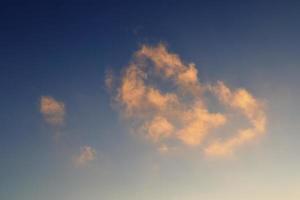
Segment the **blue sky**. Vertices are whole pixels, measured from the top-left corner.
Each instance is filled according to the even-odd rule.
[[[300,164],[298,157],[299,151],[299,86],[300,63],[298,55],[300,51],[299,3],[292,1],[191,1],[187,2],[163,1],[121,1],[57,2],[13,1],[0,4],[0,88],[2,92],[0,108],[0,131],[2,138],[0,142],[0,199],[70,199],[74,200],[89,199],[138,199],[189,200],[204,199],[264,199],[299,199],[300,178],[298,171]],[[124,102],[115,99],[124,79],[124,72],[135,59],[134,54],[144,45],[155,48],[159,44],[164,44],[168,54],[176,54],[185,65],[194,62],[200,84],[214,84],[221,80],[233,91],[243,87],[258,102],[264,102],[263,112],[267,115],[267,124],[263,136],[237,148],[231,157],[207,158],[202,152],[203,144],[192,149],[178,138],[179,149],[163,154],[157,151],[158,145],[132,125],[132,119],[124,119]],[[105,85],[108,71],[112,71],[116,84],[112,92]],[[224,110],[212,102],[209,109],[223,114]],[[42,98],[48,98],[50,106],[42,108]],[[234,129],[241,128],[239,121],[233,121]],[[156,86],[163,90],[166,86],[159,81]],[[146,55],[146,59],[155,59],[155,56]]]

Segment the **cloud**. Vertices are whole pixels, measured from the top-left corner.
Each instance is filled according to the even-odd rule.
[[[155,116],[155,118],[151,121],[144,124],[144,129],[147,131],[148,135],[149,138],[156,142],[161,140],[170,136],[174,129],[173,125],[165,118],[161,116]]]
[[[266,115],[264,111],[264,105],[259,101],[252,96],[247,90],[243,89],[238,89],[235,91],[231,91],[223,82],[219,82],[211,88],[213,92],[223,104],[237,110],[243,114],[247,118],[249,122],[252,126],[250,128],[246,128],[238,130],[236,134],[228,139],[223,141],[215,141],[205,149],[206,154],[211,155],[231,155],[233,152],[233,150],[247,142],[253,140],[265,132],[266,124]]]
[[[179,139],[186,144],[192,146],[196,146],[202,143],[205,138],[211,129],[218,127],[226,123],[226,117],[223,115],[219,113],[209,113],[207,109],[200,104],[196,103],[189,111],[183,112],[181,118],[183,126],[178,130],[177,134]]]
[[[53,97],[49,96],[42,96],[40,100],[40,111],[43,115],[44,118],[46,122],[52,125],[57,126],[62,125],[64,122],[65,110],[65,106],[63,102],[60,102],[54,99]]]
[[[80,154],[76,156],[75,156],[74,160],[74,164],[79,167],[85,166],[90,162],[96,159],[96,150],[89,146],[84,146],[80,148]]]
[[[220,81],[215,84],[206,84],[199,81],[197,67],[192,63],[185,64],[178,55],[168,51],[166,46],[161,43],[156,46],[152,46],[142,45],[140,49],[135,52],[132,59],[121,75],[120,81],[115,88],[115,92],[112,99],[117,102],[120,114],[131,124],[133,129],[142,134],[156,145],[159,151],[168,151],[172,145],[181,145],[195,148],[200,147],[206,155],[213,155],[224,156],[232,154],[237,148],[254,139],[265,132],[267,120],[263,103],[254,97],[250,92],[245,89],[241,88],[233,90],[226,86],[224,82]],[[236,129],[229,138],[222,138],[218,135],[221,129],[231,124],[234,124]],[[207,105],[211,97],[218,100],[218,106],[226,108],[212,112]],[[232,121],[231,115],[243,115],[249,126],[244,128],[241,124]]]
[[[65,107],[64,103],[56,100],[53,97],[49,96],[42,96],[40,100],[40,112],[42,113],[44,118],[47,123],[56,127],[61,126],[64,122],[65,111]],[[80,167],[85,166],[90,162],[96,159],[96,150],[89,146],[84,146],[80,148],[80,153],[77,155],[73,157],[73,161],[76,166]],[[56,138],[57,140],[59,136],[59,132],[56,132]]]

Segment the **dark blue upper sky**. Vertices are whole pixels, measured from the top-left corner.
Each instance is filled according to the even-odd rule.
[[[67,93],[74,93],[74,90],[92,92],[102,84],[104,71],[108,68],[119,68],[125,65],[132,52],[142,43],[154,44],[160,42],[165,42],[174,49],[188,61],[195,62],[199,67],[204,66],[202,78],[224,73],[231,77],[236,69],[245,74],[253,73],[252,68],[258,67],[263,69],[260,73],[264,73],[264,69],[272,67],[272,71],[280,75],[289,71],[282,72],[282,68],[294,68],[290,62],[298,59],[299,49],[299,42],[298,38],[300,31],[299,12],[300,4],[289,1],[192,1],[188,2],[162,1],[64,1],[44,2],[36,1],[13,1],[8,3],[2,2],[0,9],[0,38],[1,72],[0,85],[3,96],[1,100],[1,110],[12,115],[20,110],[31,109],[23,104],[34,103],[36,96],[55,93],[62,96]],[[256,66],[256,61],[260,61],[260,66]]]
[[[8,92],[13,90],[41,92],[37,90],[48,90],[50,85],[57,88],[77,86],[79,78],[78,74],[89,77],[92,81],[98,76],[102,74],[105,67],[114,67],[124,65],[124,61],[137,46],[142,43],[155,43],[162,41],[177,49],[188,59],[198,56],[194,62],[202,62],[208,59],[219,61],[221,66],[225,59],[233,63],[236,57],[251,56],[243,60],[250,62],[252,58],[260,55],[271,56],[282,55],[296,56],[299,44],[297,37],[299,33],[299,3],[290,3],[275,1],[266,2],[256,1],[241,2],[237,1],[195,1],[191,2],[159,1],[88,1],[84,3],[78,1],[70,2],[59,1],[55,2],[46,2],[14,1],[10,3],[2,3],[0,8],[1,36],[1,87]],[[188,49],[194,54],[184,53]],[[61,86],[62,82],[67,86]]]
[[[142,44],[156,44],[162,41],[188,62],[194,62],[199,69],[200,79],[206,81],[225,80],[230,84],[255,90],[257,94],[267,99],[274,98],[274,103],[270,105],[274,113],[280,112],[286,115],[285,120],[294,122],[299,110],[288,107],[300,98],[296,93],[299,84],[300,22],[300,2],[294,1],[153,1],[98,1],[13,1],[0,3],[0,88],[1,92],[0,105],[0,175],[0,198],[19,197],[13,189],[16,183],[16,188],[29,199],[34,193],[34,189],[22,190],[22,185],[27,183],[34,188],[40,178],[44,176],[44,172],[50,173],[55,167],[47,162],[59,160],[53,146],[53,141],[48,141],[49,135],[40,132],[47,132],[39,111],[39,100],[42,95],[50,95],[64,101],[67,105],[69,125],[66,125],[66,132],[72,133],[71,146],[81,145],[81,141],[88,141],[105,151],[114,152],[116,157],[123,151],[121,147],[117,150],[112,150],[113,145],[126,145],[124,141],[133,142],[123,135],[119,138],[121,127],[114,127],[114,123],[119,117],[111,110],[109,97],[103,83],[106,69],[120,70],[127,64],[135,50]],[[97,129],[108,131],[97,136]],[[31,176],[33,181],[25,182]],[[280,101],[278,97],[287,97]],[[105,138],[109,138],[104,142],[100,142]],[[100,105],[96,110],[94,105]],[[22,172],[28,169],[28,174]],[[34,163],[41,163],[38,167]],[[285,106],[290,109],[281,109]],[[112,132],[118,132],[115,136]],[[86,133],[83,137],[82,132]]]
[[[1,3],[1,59],[2,81],[11,81],[15,84],[22,83],[23,86],[32,86],[38,83],[39,87],[43,87],[54,77],[59,82],[65,80],[64,73],[74,72],[73,74],[95,70],[90,65],[96,65],[98,69],[110,65],[121,65],[131,52],[141,43],[156,43],[160,41],[166,42],[181,52],[188,48],[193,50],[197,48],[204,51],[195,52],[200,56],[204,54],[214,54],[215,58],[232,57],[244,53],[253,54],[253,50],[258,54],[263,54],[267,52],[258,52],[269,48],[273,54],[297,51],[298,45],[297,36],[299,32],[299,3],[248,1],[250,2],[198,1],[180,3],[173,1],[158,2],[154,1],[134,1],[130,2],[118,1],[94,1],[82,3],[78,2],[39,2],[16,1],[7,4]],[[182,55],[188,57],[192,55]]]

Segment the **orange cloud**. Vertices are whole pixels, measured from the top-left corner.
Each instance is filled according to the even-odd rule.
[[[236,134],[229,138],[223,141],[216,141],[211,144],[205,148],[205,153],[209,155],[227,155],[232,154],[235,149],[243,144],[255,139],[261,134],[265,132],[266,126],[266,115],[264,109],[264,105],[259,101],[252,96],[247,90],[243,89],[238,89],[235,91],[231,91],[223,82],[219,82],[211,88],[213,92],[223,104],[237,110],[243,114],[249,121],[252,127],[241,129]]]
[[[52,97],[48,96],[42,96],[40,102],[40,111],[43,115],[46,122],[52,125],[62,125],[64,121],[65,111],[65,106],[63,102],[60,102],[56,100]]]
[[[170,143],[178,141],[182,144],[192,147],[197,147],[201,145],[205,145],[203,149],[207,155],[229,155],[238,147],[264,133],[266,125],[266,116],[263,104],[245,89],[232,90],[221,81],[214,85],[208,85],[200,82],[198,76],[198,71],[194,63],[185,64],[177,54],[171,53],[167,50],[166,46],[160,43],[156,46],[151,46],[143,45],[134,55],[128,66],[122,75],[120,84],[116,89],[116,95],[113,99],[120,105],[120,113],[125,116],[127,120],[131,121],[135,130],[144,133],[146,137],[155,143],[162,152],[171,148],[164,142]],[[231,123],[227,112],[210,111],[206,103],[212,96],[204,96],[208,93],[212,93],[218,99],[220,103],[237,115],[241,114],[249,121],[250,127],[243,128],[237,125],[237,133],[227,139],[220,140],[215,134],[211,134],[213,130]],[[204,143],[209,137],[211,142]]]
[[[148,122],[144,125],[144,129],[147,131],[149,138],[156,142],[162,140],[162,139],[170,137],[174,129],[173,125],[165,118],[160,116],[155,116],[155,118],[151,121],[148,124]]]
[[[124,107],[127,115],[131,115],[136,110],[141,108],[142,101],[145,96],[146,89],[143,81],[144,73],[135,65],[130,65],[126,71],[122,80],[122,84],[118,90],[118,95],[117,99]]]
[[[222,125],[226,123],[226,118],[224,115],[217,113],[209,113],[207,109],[202,105],[198,103],[196,103],[191,110],[182,113],[182,122],[180,122],[184,125],[177,131],[177,135],[179,139],[187,145],[196,146],[202,143],[203,139],[205,139],[205,138],[211,129],[215,128]]]
[[[152,61],[154,65],[154,68],[159,72],[161,72],[167,77],[175,76],[179,71],[183,70],[184,66],[180,59],[178,55],[174,54],[168,52],[166,48],[163,44],[160,44],[155,47],[152,47],[144,45],[142,47],[139,51],[137,51],[135,55],[136,57],[136,61],[140,61],[139,62],[143,61],[143,59],[148,59]]]

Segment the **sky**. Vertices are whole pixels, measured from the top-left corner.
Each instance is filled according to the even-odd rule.
[[[218,200],[279,200],[283,199],[296,200],[300,199],[300,137],[299,133],[300,125],[299,59],[300,45],[300,3],[294,1],[103,1],[12,1],[0,3],[0,89],[2,94],[0,100],[0,200],[50,200],[54,199],[69,200],[154,200],[197,200],[201,199]]]

